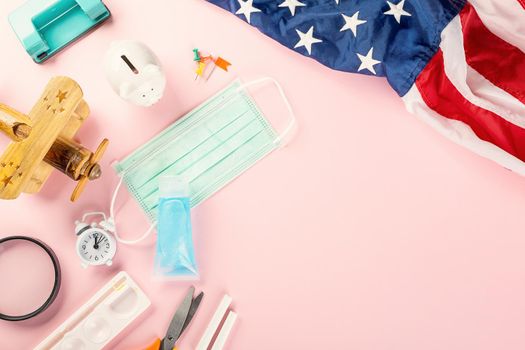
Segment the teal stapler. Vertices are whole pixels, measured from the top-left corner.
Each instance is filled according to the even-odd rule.
[[[41,63],[55,54],[60,50],[89,31],[102,23],[110,17],[110,12],[101,0],[29,0],[9,15],[9,21],[18,38],[28,53],[36,63]]]

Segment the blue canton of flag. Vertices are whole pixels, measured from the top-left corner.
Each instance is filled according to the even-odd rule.
[[[304,55],[309,56],[330,67],[337,70],[381,76],[386,76],[393,88],[402,96],[407,92],[422,69],[438,49],[442,30],[461,9],[466,1],[460,0],[420,0],[416,1],[402,0],[385,1],[381,0],[207,0],[233,13],[284,45]]]

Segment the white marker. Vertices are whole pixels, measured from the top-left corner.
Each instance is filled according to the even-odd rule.
[[[230,311],[217,337],[211,350],[222,350],[227,340],[235,322],[237,318],[237,314],[235,312],[231,311]]]
[[[222,299],[207,327],[196,348],[196,350],[207,350],[210,344],[212,339],[218,328],[223,317],[231,304],[232,300],[230,296],[226,294]]]

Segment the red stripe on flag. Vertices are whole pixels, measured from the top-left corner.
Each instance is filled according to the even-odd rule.
[[[525,54],[519,49],[500,38],[488,30],[483,23],[474,8],[468,2],[460,14],[464,41],[464,47],[466,56],[466,60],[469,65],[494,84],[525,103]],[[522,4],[524,0],[520,0]]]
[[[416,85],[423,99],[428,106],[435,111],[446,118],[460,121],[466,123],[480,139],[489,142],[520,159],[525,161],[525,130],[511,123],[492,112],[479,107],[471,103],[463,97],[447,77],[444,68],[443,52],[440,49],[434,57],[433,57],[419,76],[416,81]]]
[[[525,10],[525,0],[518,0],[518,1]]]

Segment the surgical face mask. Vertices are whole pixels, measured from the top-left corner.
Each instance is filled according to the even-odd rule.
[[[159,202],[158,187],[159,176],[177,176],[183,178],[189,185],[191,207],[198,205],[245,171],[263,157],[283,144],[296,125],[296,121],[289,103],[281,87],[274,79],[264,78],[243,85],[236,81],[180,119],[127,157],[115,165],[115,169],[151,221],[155,223],[157,216],[157,207]],[[245,87],[262,83],[273,83],[277,88],[291,117],[292,117],[282,133],[278,134],[267,119],[263,115]]]

